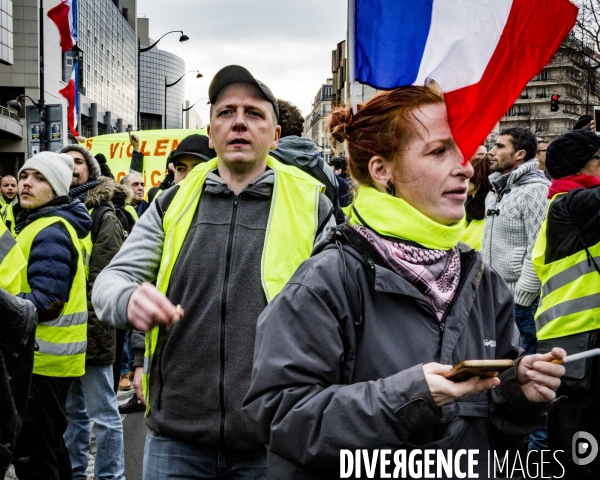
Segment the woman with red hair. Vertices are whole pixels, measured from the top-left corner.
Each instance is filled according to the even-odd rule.
[[[483,263],[479,253],[458,242],[465,226],[464,205],[473,168],[464,159],[452,137],[442,94],[433,87],[408,87],[378,94],[354,114],[350,108],[333,110],[329,126],[334,143],[347,142],[350,174],[359,186],[352,207],[350,222],[331,231],[328,242],[303,264],[258,320],[252,383],[243,406],[268,448],[268,479],[328,479],[340,477],[340,450],[382,449],[405,450],[439,449],[444,450],[475,449],[477,465],[470,464],[480,478],[487,478],[487,456],[490,451],[516,447],[530,433],[544,425],[565,368],[549,362],[566,354],[563,350],[520,358],[514,319],[512,294],[501,278]],[[468,359],[516,359],[515,366],[493,378],[474,377],[456,382],[443,377],[455,365]],[[456,461],[466,473],[468,459],[464,456]]]

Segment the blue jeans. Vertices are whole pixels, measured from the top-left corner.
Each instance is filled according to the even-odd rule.
[[[532,433],[529,437],[528,450],[549,450],[548,443],[548,431],[545,425],[543,428],[537,431]]]
[[[515,322],[520,333],[520,344],[527,355],[536,353],[537,349],[537,342],[535,325],[534,320],[534,316],[537,309],[537,300],[532,306],[525,307],[515,304]]]
[[[130,372],[136,371],[133,365],[134,361],[134,354],[131,348],[131,341],[132,331],[128,330],[125,335],[125,339],[124,344],[123,351],[121,359],[121,375],[126,375]]]
[[[67,397],[66,408],[68,427],[64,435],[72,465],[74,480],[86,480],[91,437],[90,428],[90,421],[94,423],[94,429],[97,445],[97,452],[95,460],[95,475],[100,480],[107,479],[124,480],[124,453],[122,420],[118,411],[116,396],[113,387],[113,374],[112,365],[86,365],[86,371],[84,376],[74,379]]]
[[[252,480],[261,480],[266,478],[266,450],[256,451],[245,451],[206,445],[178,440],[156,434],[153,430],[148,430],[145,446],[143,466],[143,480],[188,479],[208,479],[221,478],[231,480],[243,479]]]

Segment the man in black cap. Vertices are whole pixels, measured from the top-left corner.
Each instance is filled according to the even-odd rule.
[[[555,346],[563,347],[570,355],[600,346],[600,213],[600,137],[588,130],[572,130],[558,137],[548,145],[546,160],[546,166],[553,179],[548,196],[551,200],[547,217],[538,237],[533,252],[533,265],[542,283],[542,297],[536,316],[536,333],[538,341],[538,352],[544,352]],[[557,395],[566,396],[549,412],[548,427],[548,445],[559,462],[552,465],[552,478],[600,479],[600,458],[596,457],[590,464],[576,464],[574,458],[581,457],[580,452],[573,452],[576,442],[574,437],[577,432],[584,431],[600,440],[600,413],[597,408],[600,397],[600,356],[566,365],[566,372]]]
[[[273,297],[281,290],[300,264],[308,258],[332,207],[317,180],[295,167],[283,164],[269,155],[279,142],[278,105],[271,91],[242,67],[233,65],[219,70],[209,86],[210,109],[209,146],[215,149],[218,157],[195,167],[182,182],[160,195],[136,226],[120,253],[97,279],[92,300],[100,316],[123,328],[133,327],[147,332],[146,341],[144,395],[140,392],[139,368],[133,385],[147,404],[148,433],[144,461],[145,480],[172,478],[266,478],[266,450],[241,408],[251,380],[257,319]]]

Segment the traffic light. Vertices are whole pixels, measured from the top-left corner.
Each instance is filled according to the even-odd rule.
[[[550,109],[552,112],[556,112],[559,111],[559,101],[560,95],[556,94],[552,94],[551,97],[551,105]]]

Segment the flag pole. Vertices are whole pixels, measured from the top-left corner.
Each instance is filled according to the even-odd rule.
[[[356,0],[349,0],[348,25],[348,64],[350,88],[350,96],[353,114],[357,113],[356,87],[355,52],[355,16]]]

